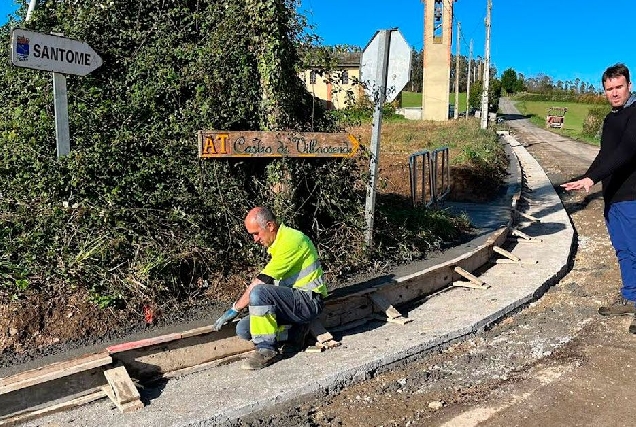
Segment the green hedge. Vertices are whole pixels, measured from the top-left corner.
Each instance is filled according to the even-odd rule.
[[[121,306],[142,301],[185,301],[201,293],[206,283],[223,283],[230,275],[249,276],[248,267],[263,261],[262,251],[250,242],[243,228],[243,217],[250,208],[261,203],[272,206],[287,224],[302,228],[316,240],[330,276],[336,277],[373,264],[363,245],[365,184],[366,174],[357,160],[198,160],[195,132],[201,129],[335,131],[339,125],[315,104],[297,75],[299,48],[305,44],[304,18],[296,15],[297,0],[185,0],[132,2],[128,0],[58,2],[51,0],[40,2],[31,22],[10,22],[0,28],[0,39],[7,40],[14,24],[42,33],[56,32],[87,43],[103,57],[103,66],[86,77],[68,76],[71,154],[57,160],[51,74],[12,66],[8,58],[0,62],[0,222],[0,299],[19,298],[30,292],[48,292],[87,288],[98,306]],[[439,244],[440,235],[385,255],[396,260]],[[395,236],[389,226],[377,232],[379,236]],[[400,235],[418,235],[419,230],[405,231]],[[25,16],[26,3],[18,13]]]

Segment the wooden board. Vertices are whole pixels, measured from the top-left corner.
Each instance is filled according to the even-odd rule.
[[[468,280],[474,285],[483,286],[485,285],[485,282],[475,276],[469,272],[462,268],[457,266],[454,270],[460,275]]]
[[[95,390],[88,394],[73,398],[71,398],[67,401],[36,410],[25,410],[7,417],[0,417],[0,426],[12,426],[47,415],[72,409],[85,404],[89,403],[107,396],[106,392],[100,388]]]
[[[212,130],[198,132],[199,157],[206,158],[240,157],[244,158],[257,157],[354,157],[359,148],[359,142],[353,135],[345,133],[296,132],[252,131],[225,131]]]
[[[187,368],[253,350],[254,346],[251,342],[237,337],[231,328],[225,328],[220,331],[210,334],[198,335],[153,346],[139,348],[114,354],[113,358],[125,366],[131,376],[143,382],[149,380],[163,377],[166,373]]]
[[[384,312],[389,319],[393,319],[395,318],[402,317],[401,313],[390,304],[381,294],[377,293],[373,293],[368,295],[372,300],[375,305],[383,312]]]
[[[104,369],[103,365],[95,368],[51,380],[14,391],[6,394],[0,395],[0,418],[21,413],[25,411],[35,411],[52,406],[66,401],[71,398],[79,397],[97,390],[101,390],[101,386],[108,385],[103,373]]]
[[[140,395],[135,385],[129,375],[124,366],[119,366],[105,371],[104,374],[109,384],[104,390],[120,410],[124,413],[132,412],[140,409],[144,406],[140,399]]]
[[[38,384],[92,369],[96,367],[107,365],[112,363],[112,357],[106,352],[88,355],[77,359],[54,363],[40,368],[27,371],[8,377],[0,379],[0,395]]]
[[[516,261],[520,261],[520,258],[508,251],[498,246],[493,246],[493,251],[511,260]]]
[[[310,331],[316,339],[318,343],[324,343],[328,341],[333,340],[332,334],[328,332],[322,324],[319,319],[314,319],[310,324]]]
[[[149,347],[181,339],[183,334],[177,333],[173,333],[146,339],[130,342],[123,343],[107,347],[107,351],[111,354],[122,352],[145,347]]]

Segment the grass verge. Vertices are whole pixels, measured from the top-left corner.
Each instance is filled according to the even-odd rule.
[[[551,128],[549,130],[555,133],[580,141],[595,145],[599,145],[600,141],[598,137],[590,137],[583,134],[583,125],[590,109],[598,108],[600,104],[588,104],[571,102],[549,101],[537,101],[519,100],[514,102],[516,107],[522,114],[529,116],[531,122],[540,127],[545,128],[546,117],[549,107],[567,107],[567,112],[565,118],[564,125],[561,129]]]

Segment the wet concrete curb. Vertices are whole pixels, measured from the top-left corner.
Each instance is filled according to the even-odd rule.
[[[375,373],[413,360],[431,351],[479,331],[533,301],[566,273],[575,234],[568,216],[544,171],[519,143],[509,135],[502,135],[521,163],[523,171],[525,212],[540,221],[535,223],[521,216],[519,227],[526,234],[542,241],[535,243],[523,243],[520,238],[504,248],[521,259],[523,263],[494,265],[478,277],[491,286],[486,290],[449,287],[416,305],[399,308],[413,321],[404,325],[370,322],[358,328],[334,334],[343,346],[320,353],[300,353],[260,371],[242,371],[238,363],[232,363],[170,380],[163,387],[146,393],[147,406],[137,413],[120,414],[109,401],[104,400],[70,411],[41,418],[25,425],[70,425],[167,426],[185,425],[208,426],[225,425],[251,414],[312,395],[320,395],[358,381],[372,377]],[[492,215],[505,215],[504,208],[492,205]]]

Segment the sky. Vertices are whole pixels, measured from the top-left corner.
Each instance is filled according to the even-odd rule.
[[[499,77],[509,67],[528,78],[543,74],[550,76],[555,82],[579,79],[600,88],[600,76],[607,67],[621,61],[636,73],[636,36],[631,27],[636,11],[636,0],[614,0],[607,4],[598,0],[491,0],[491,64],[497,69]],[[408,43],[419,52],[423,44],[423,0],[301,0],[300,12],[307,16],[324,45],[353,45],[363,48],[378,30],[398,28]],[[457,0],[454,4],[454,21],[461,23],[459,54],[468,56],[473,40],[473,58],[485,55],[485,19],[488,0]],[[17,8],[13,0],[0,0],[0,24],[6,23],[6,16]],[[457,54],[456,34],[453,34],[452,53]]]
[[[7,22],[7,15],[12,13],[17,9],[17,5],[12,1],[14,0],[0,0],[0,24],[3,24]]]
[[[499,75],[509,67],[528,78],[543,74],[550,76],[554,82],[579,79],[600,88],[600,77],[607,67],[621,61],[636,73],[636,36],[632,28],[636,10],[636,0],[614,0],[608,3],[597,0],[492,0],[490,42],[491,64],[495,66]],[[325,45],[343,44],[364,47],[378,30],[398,28],[408,43],[419,52],[423,44],[423,23],[424,5],[422,0],[367,0],[363,1],[321,0],[302,0],[300,11],[306,15]],[[454,4],[454,30],[458,20],[461,24],[459,54],[469,56],[470,42],[473,39],[473,58],[485,55],[485,21],[488,0],[457,0]],[[452,53],[456,55],[456,36],[454,32]]]

